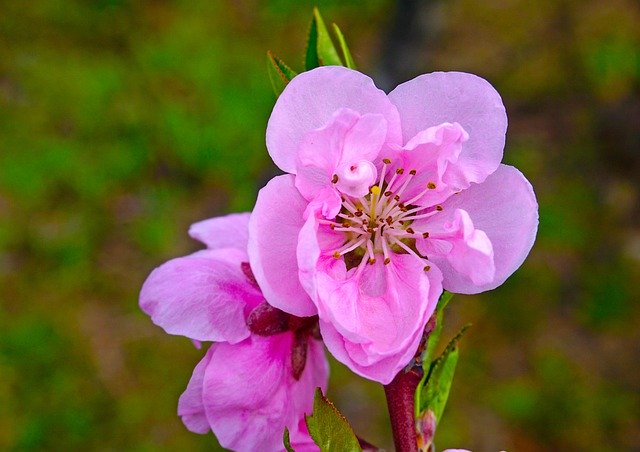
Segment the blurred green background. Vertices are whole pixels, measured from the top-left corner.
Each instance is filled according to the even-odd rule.
[[[292,0],[256,1],[0,0],[0,450],[216,450],[215,438],[188,433],[175,414],[177,401],[202,353],[183,338],[165,335],[137,309],[137,292],[150,270],[164,261],[199,248],[185,234],[190,223],[227,212],[251,209],[258,190],[275,171],[264,147],[265,124],[275,99],[267,77],[265,51],[270,49],[299,70],[312,3]],[[468,321],[475,325],[464,340],[453,392],[437,437],[438,448],[459,446],[479,451],[567,451],[640,450],[640,8],[634,0],[473,1],[317,1],[327,21],[340,23],[360,67],[388,90],[398,82],[432,70],[463,70],[488,78],[503,95],[510,121],[504,161],[518,166],[533,183],[539,200],[541,221],[538,240],[527,262],[502,288],[478,296],[455,296],[448,311],[446,337]],[[329,395],[368,441],[392,449],[381,387],[354,377],[334,362]]]

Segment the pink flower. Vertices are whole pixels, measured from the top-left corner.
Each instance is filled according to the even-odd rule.
[[[145,282],[140,295],[140,306],[156,323],[169,333],[183,335],[195,341],[215,341],[204,357],[196,366],[191,379],[178,404],[178,413],[189,430],[203,434],[212,429],[222,446],[239,451],[283,451],[283,428],[288,427],[292,444],[298,450],[318,450],[305,429],[304,414],[311,414],[315,387],[327,388],[328,365],[316,330],[316,318],[296,318],[268,305],[253,277],[246,255],[248,214],[235,214],[196,223],[190,228],[190,236],[206,244],[208,248],[185,257],[174,259],[155,269]]]
[[[425,74],[399,86],[388,95],[375,87],[370,77],[343,67],[323,67],[295,76],[278,99],[267,126],[267,148],[275,163],[288,174],[274,178],[261,190],[249,224],[249,253],[251,266],[267,300],[275,307],[299,316],[319,315],[323,340],[334,356],[360,375],[386,384],[408,363],[418,346],[425,324],[433,312],[443,288],[456,293],[472,294],[496,288],[520,266],[534,243],[538,223],[537,204],[531,185],[517,169],[501,164],[507,121],[501,98],[489,83],[474,75],[454,72]]]

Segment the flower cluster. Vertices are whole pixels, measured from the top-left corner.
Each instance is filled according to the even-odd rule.
[[[259,193],[253,213],[232,215],[195,224],[189,234],[206,244],[208,249],[164,264],[150,275],[139,298],[143,310],[168,333],[184,335],[197,341],[215,341],[201,361],[179,403],[179,412],[188,428],[200,434],[212,429],[223,446],[239,450],[281,450],[282,429],[288,427],[295,450],[314,448],[304,425],[304,414],[311,412],[314,387],[326,387],[328,372],[320,337],[333,356],[358,374],[386,385],[413,358],[442,290],[469,295],[496,288],[520,266],[533,245],[537,229],[537,204],[531,185],[517,169],[501,164],[507,121],[501,98],[489,83],[474,75],[454,72],[425,74],[401,85],[387,95],[365,75],[343,67],[325,66],[297,75],[278,98],[267,127],[267,148],[273,160],[286,174],[272,179]]]

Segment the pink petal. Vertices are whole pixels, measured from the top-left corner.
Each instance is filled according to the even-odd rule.
[[[387,133],[387,124],[383,116],[378,114],[361,115],[353,110],[342,108],[335,113],[329,123],[321,128],[307,133],[303,138],[298,154],[296,167],[297,171],[295,185],[303,196],[308,200],[315,198],[319,192],[335,186],[344,193],[357,197],[366,195],[377,176],[376,167],[370,162],[375,159],[383,144]]]
[[[444,210],[432,218],[440,222],[451,221],[457,208],[467,212],[475,228],[485,232],[493,247],[495,270],[495,276],[492,282],[478,285],[457,271],[446,258],[434,255],[430,257],[442,271],[444,276],[443,286],[446,290],[456,293],[472,294],[494,289],[503,283],[523,262],[534,243],[538,225],[538,206],[532,187],[520,171],[513,167],[502,165],[481,184],[474,184],[468,189],[457,195],[452,196],[443,204]]]
[[[461,209],[455,209],[452,221],[445,221],[440,232],[431,228],[430,238],[417,240],[416,245],[421,254],[431,256],[432,259],[440,255],[446,257],[452,268],[472,281],[474,285],[479,286],[491,283],[495,276],[494,254],[492,244],[484,231],[475,228],[473,223],[467,212]],[[434,225],[425,221],[425,228]],[[423,228],[418,222],[414,226]]]
[[[346,68],[334,66],[325,66],[297,75],[287,86],[278,99],[268,122],[266,140],[269,153],[276,164],[285,172],[296,173],[296,157],[303,138],[308,132],[321,128],[330,121],[336,111],[342,108],[349,108],[363,115],[369,113],[381,114],[387,122],[387,135],[385,140],[387,144],[401,144],[401,130],[397,110],[391,103],[384,92],[376,88],[372,80],[364,74]]]
[[[153,322],[170,334],[181,335],[200,341],[227,341],[232,343],[240,341],[250,335],[245,320],[250,311],[264,299],[258,290],[248,281],[241,268],[241,262],[248,260],[245,252],[229,248],[225,249],[198,252],[188,256],[171,260],[155,269],[145,281],[140,294],[140,305],[143,311],[151,316]]]
[[[228,248],[236,248],[242,250],[246,250],[248,237],[248,225],[250,213],[237,213],[205,220],[192,224],[189,230],[189,235],[193,238],[205,244],[209,249]]]
[[[343,279],[346,274],[346,269],[343,260],[337,260],[331,256],[334,250],[340,247],[344,242],[344,235],[334,231],[327,225],[320,225],[317,215],[309,215],[300,231],[298,238],[297,253],[298,274],[300,283],[317,306],[317,278],[318,272],[330,272],[335,278],[339,273]]]
[[[251,267],[266,299],[271,305],[291,314],[299,316],[310,316],[316,314],[316,308],[302,287],[297,276],[298,272],[296,253],[299,232],[304,223],[304,214],[307,203],[294,186],[294,176],[285,175],[273,178],[259,193],[249,224],[249,241],[248,248]]]
[[[208,432],[211,428],[207,419],[203,402],[203,381],[206,369],[210,361],[213,349],[217,345],[212,345],[203,358],[195,367],[191,378],[186,389],[180,397],[178,404],[178,414],[187,428],[194,433],[204,434]]]
[[[239,451],[253,451],[258,450],[271,451],[282,450],[282,434],[285,426],[294,432],[298,430],[299,422],[306,412],[311,414],[315,387],[327,388],[328,366],[322,352],[321,345],[312,339],[315,344],[310,346],[307,364],[299,380],[293,378],[291,366],[291,349],[294,334],[285,333],[276,336],[264,337],[253,336],[237,345],[218,344],[215,348],[204,378],[204,405],[211,428],[223,447]]]
[[[321,190],[332,186],[333,175],[341,160],[346,136],[358,121],[360,114],[350,109],[343,108],[336,111],[329,122],[321,128],[310,131],[303,136],[296,158],[296,175],[295,186],[307,200],[313,199]]]
[[[473,182],[481,182],[498,167],[502,159],[507,123],[506,113],[500,95],[486,80],[471,74],[456,72],[436,72],[419,76],[398,86],[389,94],[389,98],[397,107],[401,117],[403,137],[406,142],[425,129],[443,123],[459,123],[469,135],[469,140],[464,144],[459,161],[460,165],[469,170],[468,178]]]
[[[453,194],[469,187],[470,183],[473,179],[473,168],[464,167],[464,162],[460,162],[460,155],[468,136],[465,130],[457,123],[443,123],[420,132],[414,137],[400,150],[389,150],[382,156],[388,156],[392,161],[391,172],[399,168],[404,168],[404,176],[394,185],[399,188],[404,180],[409,180],[407,187],[403,193],[403,199],[410,199],[420,195],[414,204],[425,206],[433,206],[443,201]],[[411,170],[415,170],[415,176],[410,174]]]
[[[318,274],[318,295],[320,308],[322,333],[325,343],[334,356],[358,374],[385,384],[391,381],[394,377],[411,359],[417,348],[427,321],[433,312],[442,289],[440,272],[434,265],[429,271],[425,271],[425,261],[406,254],[394,254],[391,264],[385,266],[382,262],[367,266],[360,277],[352,275],[343,281],[332,280],[329,275]]]

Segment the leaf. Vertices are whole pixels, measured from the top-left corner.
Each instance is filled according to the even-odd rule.
[[[305,57],[305,69],[310,70],[323,65],[334,65],[343,66],[343,63],[333,42],[322,17],[318,9],[314,8],[312,21],[310,27],[307,42],[307,47]]]
[[[471,325],[466,325],[449,343],[440,357],[431,363],[430,370],[419,384],[416,392],[420,391],[420,395],[417,401],[419,406],[417,410],[418,416],[426,410],[432,411],[438,424],[445,407],[451,387],[459,354],[458,349],[458,342]]]
[[[338,39],[343,55],[346,67],[353,69],[356,69],[356,66],[343,34],[337,24],[333,23],[333,29],[335,34]]]
[[[290,442],[290,438],[289,431],[287,427],[285,427],[283,437],[283,444],[287,452],[295,452],[295,451],[292,447]]]
[[[320,66],[317,49],[318,35],[316,20],[315,21],[315,14],[311,22],[308,35],[307,41],[307,45],[305,55],[305,70],[310,70],[316,68]]]
[[[314,400],[313,414],[305,417],[310,436],[319,447],[322,452],[347,451],[361,452],[362,450],[356,436],[347,420],[323,394],[320,388],[316,388]]]
[[[335,65],[342,66],[343,64],[333,43],[322,17],[318,9],[314,7],[314,19],[316,23],[318,39],[317,40],[317,48],[318,58],[321,65]]]
[[[269,51],[267,52],[269,76],[275,93],[278,95],[283,91],[286,86],[297,74],[279,58]]]
[[[453,294],[444,290],[437,304],[436,313],[436,323],[434,328],[427,340],[427,347],[422,357],[423,369],[426,375],[428,371],[435,354],[436,349],[442,329],[444,317],[444,309],[452,298]]]

